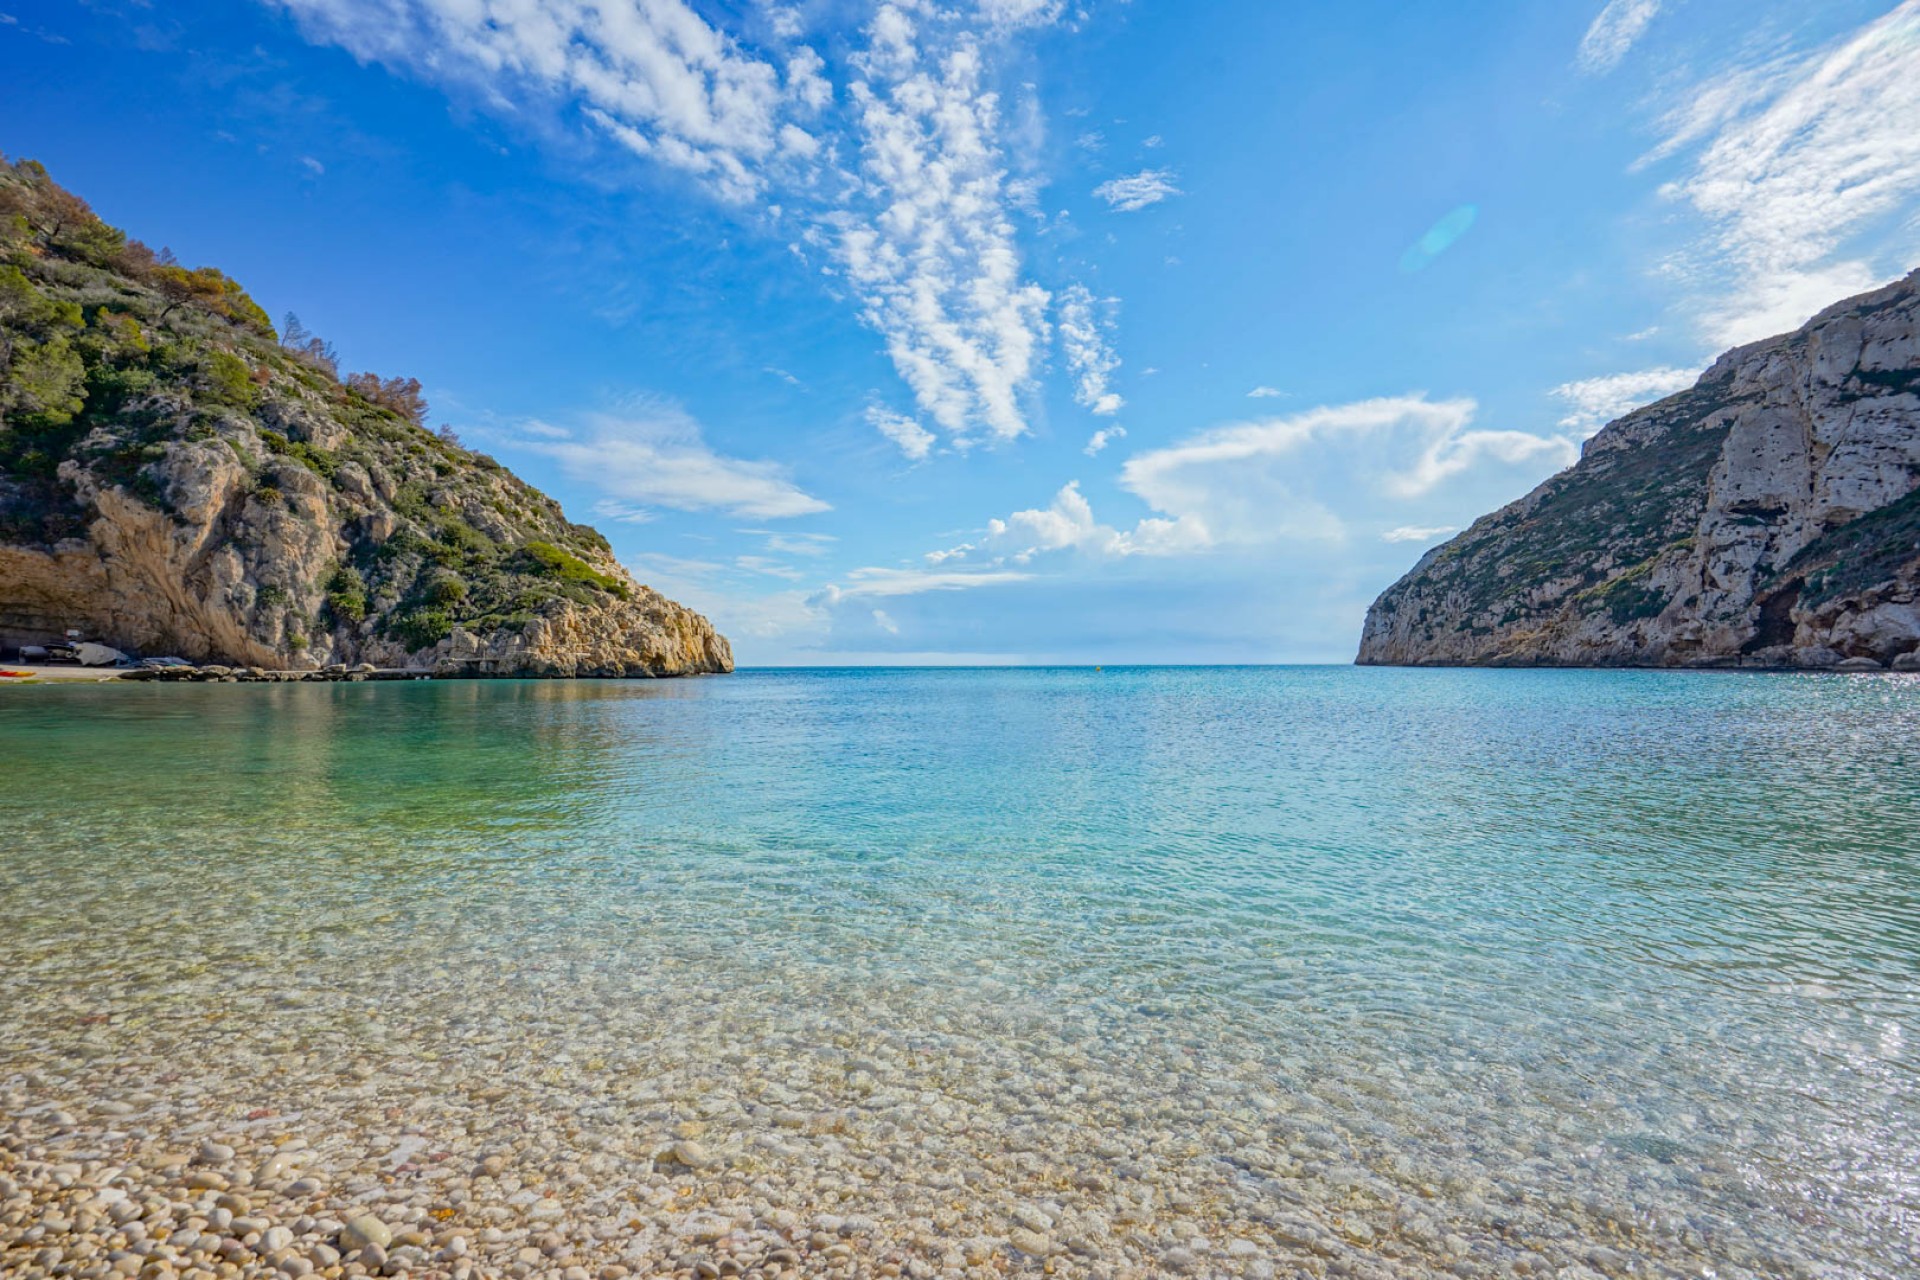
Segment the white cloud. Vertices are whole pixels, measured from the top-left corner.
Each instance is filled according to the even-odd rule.
[[[978,11],[990,26],[1003,31],[1048,24],[1058,20],[1064,8],[1064,0],[978,0]]]
[[[1567,465],[1578,455],[1571,439],[1471,428],[1478,406],[1470,399],[1433,401],[1420,394],[1315,408],[1289,416],[1235,424],[1204,431],[1172,446],[1135,455],[1123,465],[1120,483],[1166,516],[1196,522],[1218,543],[1264,542],[1277,539],[1340,540],[1346,536],[1346,522],[1330,504],[1424,497],[1445,481],[1489,461],[1512,466]]]
[[[1390,543],[1421,542],[1429,542],[1456,532],[1456,526],[1444,525],[1442,526],[1401,526],[1381,533],[1381,540]]]
[[[759,555],[741,555],[734,558],[734,566],[746,573],[781,578],[795,582],[804,576],[801,572],[789,565]]]
[[[646,508],[610,499],[600,499],[593,504],[591,510],[597,520],[618,523],[649,523],[657,519],[657,513]]]
[[[1799,59],[1781,56],[1753,65],[1733,67],[1704,82],[1685,86],[1677,103],[1665,110],[1659,122],[1664,138],[1629,166],[1629,172],[1638,172],[1693,145],[1772,96],[1791,74]]]
[[[990,55],[1003,48],[1003,36],[1060,20],[1062,0],[990,0],[948,10],[914,0],[880,3],[843,68],[852,81],[837,93],[826,59],[806,46],[750,47],[707,19],[687,0],[265,0],[294,14],[307,38],[468,93],[502,115],[581,122],[633,154],[694,174],[711,192],[736,203],[758,201],[771,219],[789,209],[802,228],[793,243],[827,247],[928,423],[960,443],[1012,439],[1028,430],[1020,404],[1048,336],[1048,293],[1024,276],[1010,213],[1039,186],[1033,177],[1008,178]],[[779,42],[795,40],[807,26],[804,12],[772,5],[757,25]]]
[[[1525,432],[1506,430],[1474,430],[1435,436],[1408,469],[1388,476],[1383,487],[1393,497],[1416,497],[1428,493],[1445,480],[1478,466],[1484,458],[1512,466],[1538,458],[1550,459],[1559,466],[1571,465],[1578,457],[1578,448],[1566,437],[1540,437]]]
[[[1576,60],[1583,71],[1594,74],[1610,71],[1620,63],[1660,11],[1662,0],[1611,0],[1593,21],[1582,40]]]
[[[704,441],[697,421],[670,404],[641,402],[627,415],[597,414],[586,417],[584,435],[559,439],[535,432],[517,442],[520,449],[555,459],[572,480],[597,489],[617,502],[685,510],[716,510],[763,518],[791,517],[829,511],[830,505],[798,489],[778,462],[735,459],[714,452]],[[635,507],[621,507],[627,520],[640,514]]]
[[[1164,169],[1149,169],[1133,175],[1111,179],[1095,188],[1093,195],[1108,202],[1111,209],[1120,212],[1134,212],[1182,193],[1175,184],[1177,176],[1173,171]]]
[[[1567,402],[1570,411],[1559,422],[1560,426],[1576,431],[1583,439],[1627,411],[1691,387],[1698,378],[1698,372],[1672,367],[1661,367],[1567,382],[1553,388],[1551,394]]]
[[[796,7],[773,5],[765,5],[765,15],[771,29],[775,35],[783,39],[791,39],[800,35],[805,29],[805,17]]]
[[[937,438],[913,419],[880,406],[870,406],[865,414],[869,424],[897,446],[907,458],[917,461],[926,459]]]
[[[607,133],[629,149],[699,175],[727,199],[749,200],[764,186],[754,167],[773,152],[785,92],[778,72],[706,22],[682,0],[653,0],[643,5],[561,0],[550,3],[479,4],[442,0],[273,0],[293,15],[310,40],[338,45],[363,61],[377,62],[433,80],[454,82],[499,103],[511,92],[572,99]]]
[[[1020,563],[1043,551],[1076,550],[1099,558],[1185,554],[1207,548],[1212,539],[1200,520],[1189,515],[1173,520],[1150,517],[1141,519],[1130,532],[1098,522],[1075,480],[1062,487],[1048,507],[1014,512],[1004,520],[994,519],[988,523],[988,544],[1010,548]]]
[[[883,337],[889,357],[932,422],[964,445],[981,435],[1008,440],[1028,430],[1019,402],[1046,334],[1047,291],[1022,278],[997,134],[999,98],[988,88],[980,45],[963,33],[943,48],[923,49],[916,22],[898,5],[883,4],[868,29],[870,48],[857,61],[865,76],[849,89],[860,145],[860,197],[853,208],[833,216],[836,258],[863,303],[863,318]]]
[[[1683,273],[1725,283],[1724,291],[1701,308],[1704,333],[1718,345],[1733,345],[1795,328],[1820,308],[1898,275],[1919,246],[1912,222],[1901,226],[1889,251],[1901,257],[1891,269],[1863,255],[1837,256],[1858,236],[1906,208],[1920,191],[1920,0],[1908,0],[1838,44],[1800,59],[1778,59],[1760,68],[1743,68],[1698,92],[1712,109],[1684,109],[1669,118],[1675,132],[1650,158],[1670,155],[1697,138],[1707,139],[1691,173],[1665,190],[1691,204],[1713,228],[1704,261],[1683,266]]]
[[[1281,398],[1285,393],[1271,386],[1262,385],[1256,387],[1247,393],[1249,398]]]
[[[315,157],[308,155],[302,155],[299,162],[316,176],[322,176],[326,172],[324,164]]]
[[[802,46],[789,57],[787,63],[787,81],[790,92],[809,110],[818,111],[827,106],[833,99],[832,83],[824,76],[825,62],[813,49]]]
[[[1076,284],[1062,292],[1058,316],[1058,326],[1069,370],[1074,379],[1074,399],[1097,416],[1110,416],[1124,406],[1124,398],[1110,390],[1110,378],[1121,362],[1110,346],[1112,300],[1097,300],[1084,285]]]
[[[1164,145],[1164,140],[1161,136],[1156,134],[1148,137],[1144,140],[1142,145],[1149,149],[1157,149]]]
[[[645,553],[628,559],[626,565],[639,581],[676,598],[683,594],[698,594],[697,589],[689,590],[689,584],[726,571],[727,566],[718,562],[658,553]]]
[[[781,127],[778,135],[781,147],[786,151],[804,159],[811,159],[817,155],[821,145],[818,139],[796,125],[786,124]]]
[[[873,620],[880,628],[893,635],[898,635],[900,631],[899,625],[885,610],[875,608],[871,614]]]
[[[765,537],[765,547],[769,552],[814,557],[826,555],[838,538],[834,535],[819,533],[779,532],[757,529],[746,529],[739,532]]]
[[[1125,437],[1127,433],[1125,427],[1113,426],[1095,431],[1083,449],[1084,454],[1091,457],[1100,453],[1113,441]]]
[[[811,598],[818,603],[836,605],[843,601],[908,596],[930,592],[974,589],[1029,580],[1033,575],[1024,571],[1000,569],[976,571],[956,570],[921,570],[902,568],[867,567],[853,570],[848,576],[848,585],[831,585]]]

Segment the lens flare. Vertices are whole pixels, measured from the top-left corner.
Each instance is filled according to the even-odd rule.
[[[1400,271],[1410,274],[1421,271],[1465,235],[1475,223],[1478,211],[1476,205],[1464,204],[1448,213],[1438,221],[1404,252],[1400,260]]]

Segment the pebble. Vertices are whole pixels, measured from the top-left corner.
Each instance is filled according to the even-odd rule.
[[[393,1234],[390,1228],[377,1217],[370,1215],[361,1215],[348,1220],[340,1233],[341,1247],[349,1251],[375,1246],[383,1249],[393,1241]]]
[[[1014,1228],[1009,1235],[1009,1241],[1013,1247],[1024,1253],[1037,1258],[1046,1258],[1053,1253],[1053,1243],[1047,1236],[1036,1231],[1023,1228]]]
[[[378,948],[285,914],[276,928],[243,928],[287,888],[226,881],[233,931],[197,934],[206,975],[175,977],[151,950],[133,953],[117,981],[146,1001],[138,1034],[92,1040],[90,978],[48,946],[47,981],[14,984],[0,1036],[0,1275],[63,1280],[572,1280],[748,1276],[978,1280],[1009,1274],[1086,1279],[1500,1276],[1901,1274],[1897,1266],[1850,1265],[1880,1246],[1849,1239],[1837,1200],[1803,1221],[1775,1211],[1790,1192],[1755,1188],[1742,1152],[1767,1145],[1735,1101],[1701,1097],[1682,1113],[1621,1085],[1650,1079],[1647,1063],[1601,1063],[1561,1111],[1540,1099],[1554,1068],[1462,1042],[1457,1061],[1421,1038],[1442,1020],[1356,1014],[1348,1034],[1362,1039],[1376,1017],[1425,1053],[1331,1055],[1237,1026],[1204,1005],[1122,1003],[1103,991],[1036,997],[1033,972],[995,955],[948,993],[895,973],[889,951],[856,981],[822,977],[806,963],[744,974],[686,930],[636,964],[520,928],[519,916],[440,917],[432,879],[371,888],[354,878],[348,899],[382,937]],[[644,947],[658,905],[637,889],[626,903],[633,947]],[[1245,980],[1286,989],[1285,956]],[[445,874],[517,876],[504,861]],[[624,893],[630,866],[595,869]],[[535,893],[515,913],[558,910]]]
[[[697,1142],[690,1140],[682,1140],[674,1143],[670,1149],[671,1161],[695,1171],[711,1167],[715,1162],[713,1156]]]

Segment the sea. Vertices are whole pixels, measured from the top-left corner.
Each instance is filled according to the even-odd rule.
[[[686,1236],[658,1150],[697,1133],[702,1214],[846,1226],[915,1260],[907,1274],[1909,1277],[1920,1273],[1920,676],[1609,671],[1088,668],[763,670],[682,681],[56,686],[0,690],[0,1090],[76,1112],[84,1146],[283,1127],[342,1192],[371,1202],[411,1179],[462,1181],[449,1213],[589,1222],[638,1266]],[[466,1185],[466,1163],[504,1141],[530,1174]],[[416,1154],[454,1151],[437,1176]],[[93,1122],[88,1104],[133,1099]]]

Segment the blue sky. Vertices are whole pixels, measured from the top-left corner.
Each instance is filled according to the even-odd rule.
[[[1583,438],[1616,413],[1685,385],[1723,347],[1795,326],[1824,305],[1920,266],[1920,2],[1669,0],[1448,4],[1105,1],[203,0],[194,4],[0,1],[0,149],[37,159],[133,235],[236,275],[276,318],[292,310],[353,368],[420,377],[443,424],[598,525],[641,580],[710,613],[746,664],[962,661],[1346,661],[1367,604],[1430,545],[1570,462]]]

